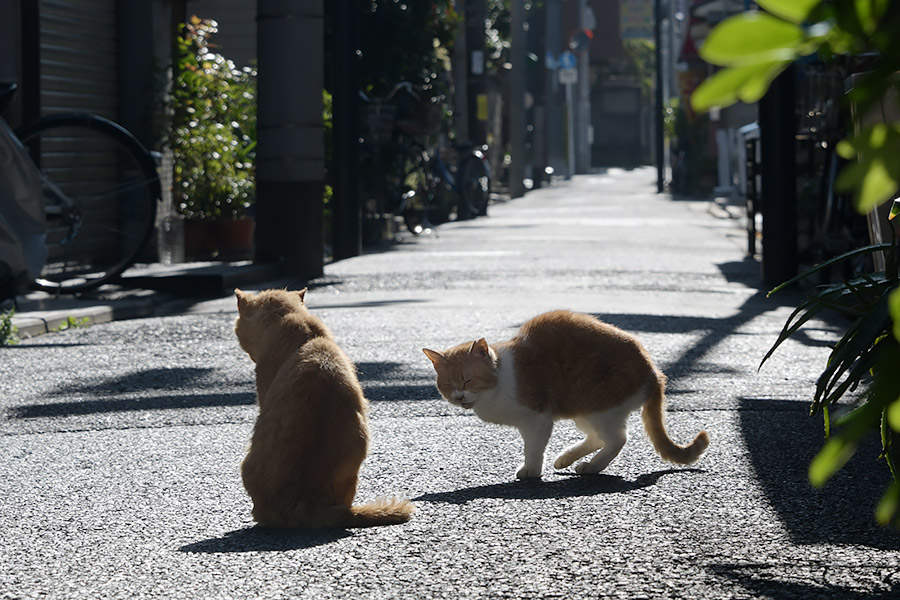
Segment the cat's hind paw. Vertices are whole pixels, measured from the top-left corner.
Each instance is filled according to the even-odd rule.
[[[522,465],[519,469],[516,474],[517,479],[532,479],[541,477],[541,468],[532,466]]]
[[[606,465],[600,466],[602,465],[595,464],[590,461],[585,461],[578,464],[575,468],[575,472],[580,475],[587,475],[596,474],[600,472],[604,469]]]

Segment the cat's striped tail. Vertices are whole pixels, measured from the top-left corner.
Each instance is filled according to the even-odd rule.
[[[335,527],[367,527],[389,525],[404,523],[410,519],[415,509],[414,505],[408,500],[400,500],[393,497],[389,498],[378,498],[371,503],[349,506],[335,506],[329,507],[322,512],[321,516],[324,526]]]
[[[706,431],[700,431],[688,446],[681,446],[675,443],[669,436],[664,423],[664,392],[666,380],[665,376],[659,372],[656,384],[651,391],[643,407],[641,415],[645,430],[653,446],[663,460],[680,464],[689,464],[695,462],[707,448],[709,444],[709,437]]]

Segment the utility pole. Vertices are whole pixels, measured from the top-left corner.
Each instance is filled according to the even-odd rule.
[[[510,196],[515,199],[525,194],[524,182],[525,137],[526,47],[527,43],[525,25],[525,2],[521,0],[511,0],[511,25],[510,58],[511,63],[509,104],[510,158],[509,180]]]
[[[662,15],[661,0],[654,0],[654,29],[656,74],[655,83],[654,121],[655,133],[655,154],[657,169],[657,193],[664,193],[664,172],[665,168],[664,159],[663,103],[663,85],[664,79],[662,59],[662,40],[661,29]]]
[[[575,107],[575,171],[580,174],[589,173],[591,165],[591,157],[592,129],[590,113],[590,55],[588,46],[578,53],[578,80],[575,86],[576,90]],[[578,30],[593,29],[594,25],[590,16],[587,0],[578,0]]]
[[[485,34],[486,0],[465,0],[465,43],[467,52],[466,61],[466,70],[467,104],[466,108],[467,126],[467,140],[479,145],[485,144],[487,137],[487,86],[485,70]]]
[[[563,50],[562,23],[562,7],[564,0],[546,0],[545,5],[546,31],[546,46],[555,63],[556,68],[547,70],[546,96],[547,102],[547,142],[549,163],[558,174],[563,174],[565,170],[565,125],[563,117],[563,107],[560,96],[560,85],[558,71],[558,62]]]
[[[457,1],[458,10],[462,15],[462,19],[457,24],[453,47],[452,65],[453,89],[453,123],[459,140],[470,140],[469,127],[469,111],[470,97],[468,89],[469,66],[467,33],[469,17],[469,9],[468,2],[461,2]]]
[[[304,281],[323,274],[323,211],[324,157],[322,107],[324,33],[323,0],[257,0],[258,65],[257,188],[255,248],[257,261],[281,262],[287,275]]]

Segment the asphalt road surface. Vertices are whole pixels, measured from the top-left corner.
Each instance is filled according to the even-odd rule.
[[[822,441],[822,421],[806,414],[814,383],[839,323],[815,322],[758,371],[759,362],[775,338],[797,295],[767,300],[758,282],[759,265],[744,258],[740,224],[709,211],[709,203],[678,201],[654,193],[655,171],[641,169],[583,176],[493,207],[489,218],[441,226],[438,235],[405,240],[384,250],[328,266],[323,279],[311,282],[307,300],[357,365],[371,408],[372,448],[361,472],[358,501],[388,494],[413,499],[418,510],[408,524],[371,529],[274,532],[255,528],[238,470],[256,416],[252,363],[239,347],[232,329],[237,310],[232,297],[196,303],[164,316],[107,323],[36,337],[0,352],[0,599],[29,598],[900,598],[900,536],[873,524],[872,510],[889,477],[874,445],[867,445],[823,491],[810,489],[805,470]],[[487,424],[439,399],[422,346],[442,348],[484,335],[490,341],[506,339],[528,318],[553,307],[587,311],[636,334],[670,378],[668,425],[673,438],[686,443],[703,427],[713,440],[705,456],[689,469],[664,463],[654,453],[635,414],[629,424],[630,442],[602,475],[583,477],[553,469],[548,459],[541,481],[514,481],[522,450],[517,431]],[[549,459],[579,436],[570,423],[561,422],[550,441]]]

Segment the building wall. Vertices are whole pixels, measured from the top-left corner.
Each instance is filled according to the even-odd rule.
[[[256,39],[257,35],[256,10],[256,2],[245,0],[188,0],[187,5],[188,16],[196,14],[199,18],[216,20],[218,27],[218,32],[212,39],[218,53],[233,61],[239,67],[247,66],[256,60],[257,54]]]

